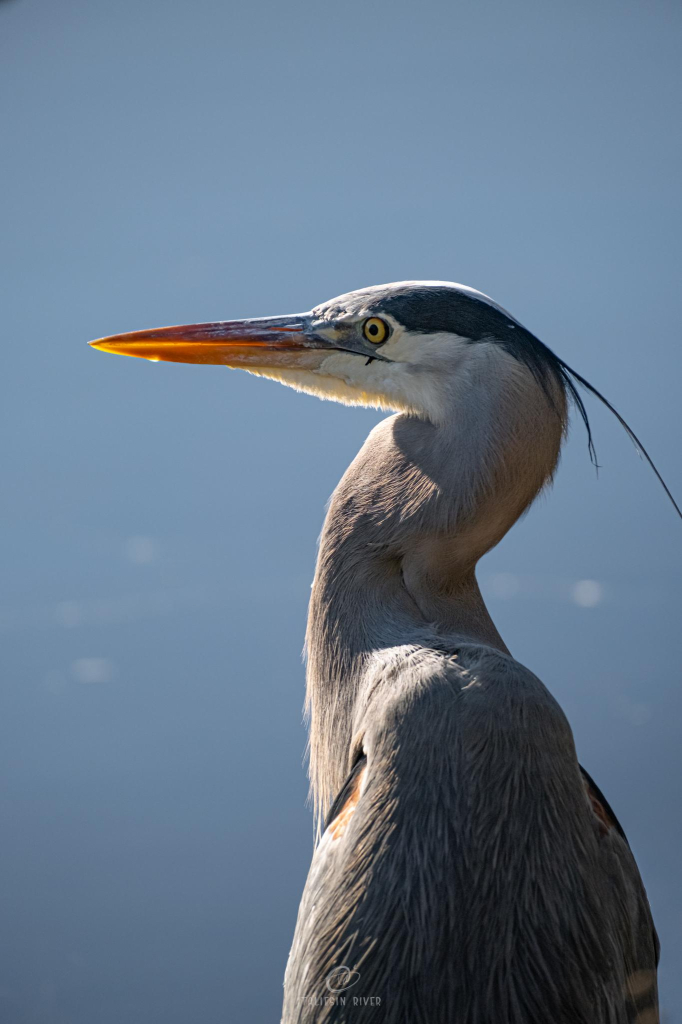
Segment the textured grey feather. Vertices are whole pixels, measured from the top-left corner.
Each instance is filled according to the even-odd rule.
[[[371,659],[353,723],[369,763],[367,785],[343,839],[318,847],[303,898],[286,984],[285,1021],[300,1022],[370,1019],[356,1000],[375,1000],[371,1019],[386,1022],[477,1024],[614,1024],[634,1020],[642,1005],[655,1006],[655,956],[648,905],[631,852],[615,829],[603,837],[584,793],[569,724],[542,683],[507,655],[481,645],[460,645],[455,656],[414,647],[396,648]],[[339,964],[359,973],[359,981],[344,994],[330,995],[324,982]],[[648,981],[643,1003],[628,999],[629,978]]]

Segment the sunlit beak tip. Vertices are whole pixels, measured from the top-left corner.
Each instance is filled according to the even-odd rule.
[[[107,337],[98,339],[88,342],[89,346],[95,349],[113,354],[124,355],[132,355],[137,353],[131,350],[126,351],[125,345],[121,345],[120,340],[115,337]]]

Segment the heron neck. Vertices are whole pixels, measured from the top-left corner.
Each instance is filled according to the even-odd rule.
[[[480,557],[500,540],[550,478],[558,458],[564,423],[542,396],[526,402],[488,388],[478,392],[488,396],[474,406],[454,402],[451,419],[439,425],[402,414],[387,418],[374,430],[334,491],[322,533],[308,620],[308,703],[311,720],[311,778],[322,807],[343,782],[352,750],[354,708],[362,680],[374,653],[393,646],[414,645],[444,650],[465,640],[508,651],[488,612],[476,582],[475,567]]]

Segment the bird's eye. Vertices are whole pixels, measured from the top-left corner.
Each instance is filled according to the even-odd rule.
[[[365,320],[363,327],[363,334],[366,339],[374,344],[379,344],[387,339],[389,332],[389,326],[385,321],[377,317],[372,317]]]

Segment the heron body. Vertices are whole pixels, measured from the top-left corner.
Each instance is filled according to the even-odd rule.
[[[476,583],[475,563],[500,540],[553,476],[567,426],[568,400],[577,399],[567,366],[487,296],[462,286],[440,282],[404,282],[345,294],[302,316],[169,328],[104,339],[97,346],[124,354],[238,366],[326,398],[396,410],[373,430],[333,494],[322,534],[307,629],[311,783],[318,815],[325,818],[304,892],[286,974],[283,1020],[286,1024],[371,1020],[393,1024],[652,1024],[658,1019],[656,987],[657,942],[646,895],[631,851],[605,799],[579,766],[569,723],[544,684],[511,656],[493,623]]]

